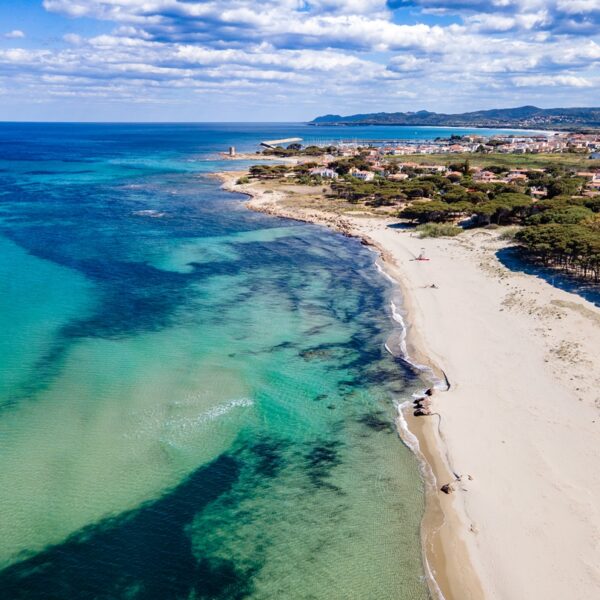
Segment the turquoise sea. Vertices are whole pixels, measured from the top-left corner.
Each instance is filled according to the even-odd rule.
[[[234,144],[241,150],[255,149],[258,140],[293,135],[307,137],[313,130],[301,125],[128,125],[0,124],[0,599],[70,599],[426,599],[419,539],[423,491],[415,458],[399,439],[395,426],[396,407],[421,385],[415,375],[385,349],[386,339],[398,334],[388,308],[393,289],[374,267],[375,255],[357,242],[318,227],[247,212],[238,196],[221,191],[211,172],[241,165],[220,160],[216,153]],[[371,128],[353,128],[352,137],[374,137]],[[319,127],[319,135],[346,137],[344,131]],[[398,137],[398,128],[377,128],[377,136]],[[436,129],[419,132],[424,138],[442,135]]]

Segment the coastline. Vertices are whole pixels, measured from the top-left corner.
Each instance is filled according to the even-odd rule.
[[[534,129],[516,126],[509,127],[486,125],[453,125],[449,126],[441,125],[435,125],[386,123],[316,123],[309,122],[307,124],[313,127],[322,127],[326,126],[333,127],[368,127],[372,126],[377,127],[396,127],[407,128],[414,127],[432,129],[449,129],[454,130],[477,129],[494,130],[510,132],[528,133],[550,135],[561,133],[571,132],[572,129],[565,130],[547,129]]]
[[[435,393],[433,409],[439,417],[415,417],[406,409],[399,417],[399,430],[407,422],[403,437],[414,435],[426,485],[426,509],[422,524],[423,560],[431,576],[429,583],[433,596],[438,585],[445,600],[479,598],[591,598],[600,581],[600,514],[593,501],[600,493],[600,482],[596,470],[600,400],[594,398],[600,377],[593,353],[600,345],[600,310],[574,294],[559,290],[537,277],[511,271],[500,263],[495,254],[504,245],[493,232],[479,230],[451,239],[419,239],[393,226],[396,219],[359,214],[347,215],[303,205],[280,189],[260,189],[255,184],[235,185],[240,173],[220,174],[224,189],[249,195],[248,209],[324,225],[345,235],[356,236],[379,251],[386,272],[401,288],[404,302],[403,311],[411,317],[407,330],[408,355],[440,375],[442,367],[449,375],[452,389]],[[413,261],[422,247],[432,259],[428,264]],[[455,491],[447,495],[440,492],[440,486],[451,482]]]
[[[436,600],[477,600],[484,597],[479,579],[471,563],[473,558],[461,537],[461,532],[464,528],[464,512],[454,507],[450,510],[442,505],[437,482],[450,481],[453,477],[451,468],[446,459],[446,450],[440,437],[436,420],[414,417],[409,406],[398,407],[397,427],[401,439],[417,457],[425,488],[425,508],[421,523],[421,545],[422,557],[430,595]],[[247,209],[271,215],[324,226],[340,234],[358,238],[378,253],[382,271],[400,290],[402,297],[401,311],[403,318],[412,313],[412,300],[406,284],[390,252],[382,245],[358,229],[346,218],[315,209],[298,210],[281,205],[284,195],[277,191],[264,191],[253,188],[252,184],[237,185],[236,180],[247,173],[244,171],[215,173],[222,184],[223,189],[248,196],[244,203]],[[407,358],[416,364],[431,370],[431,374],[440,379],[444,376],[439,366],[427,355],[426,347],[417,330],[405,322]],[[432,382],[427,380],[427,374],[423,372],[424,385],[430,386]]]

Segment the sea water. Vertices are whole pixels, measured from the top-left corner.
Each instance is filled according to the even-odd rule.
[[[318,227],[247,212],[237,195],[225,193],[209,173],[241,165],[220,160],[216,152],[232,145],[251,151],[260,140],[304,131],[301,125],[89,125],[2,124],[0,136],[0,598],[163,599],[177,598],[426,599],[419,537],[424,494],[415,458],[399,439],[395,425],[396,406],[407,399],[420,382],[385,346],[395,326],[389,311],[391,285],[374,267],[375,255],[355,241]]]

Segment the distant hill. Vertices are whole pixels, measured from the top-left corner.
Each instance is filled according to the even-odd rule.
[[[544,109],[533,106],[525,106],[514,108],[485,110],[458,114],[448,114],[425,111],[409,112],[357,114],[348,116],[328,115],[318,117],[309,123],[315,125],[407,125],[419,126],[500,127],[548,129],[573,129],[600,128],[600,108],[558,108]]]

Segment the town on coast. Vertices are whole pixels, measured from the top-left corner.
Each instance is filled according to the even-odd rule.
[[[593,598],[600,580],[600,552],[597,542],[600,526],[598,461],[600,365],[596,357],[600,342],[600,168],[598,135],[561,133],[542,136],[445,139],[430,143],[303,145],[297,142],[238,156],[258,160],[249,170],[220,173],[225,189],[249,195],[249,209],[323,225],[347,235],[356,236],[379,252],[384,270],[402,289],[410,359],[431,368],[446,385],[430,386],[429,392],[403,408],[398,427],[405,442],[416,436],[417,444],[411,446],[422,460],[428,504],[422,527],[423,559],[429,569],[431,594],[449,599],[554,597]]]

